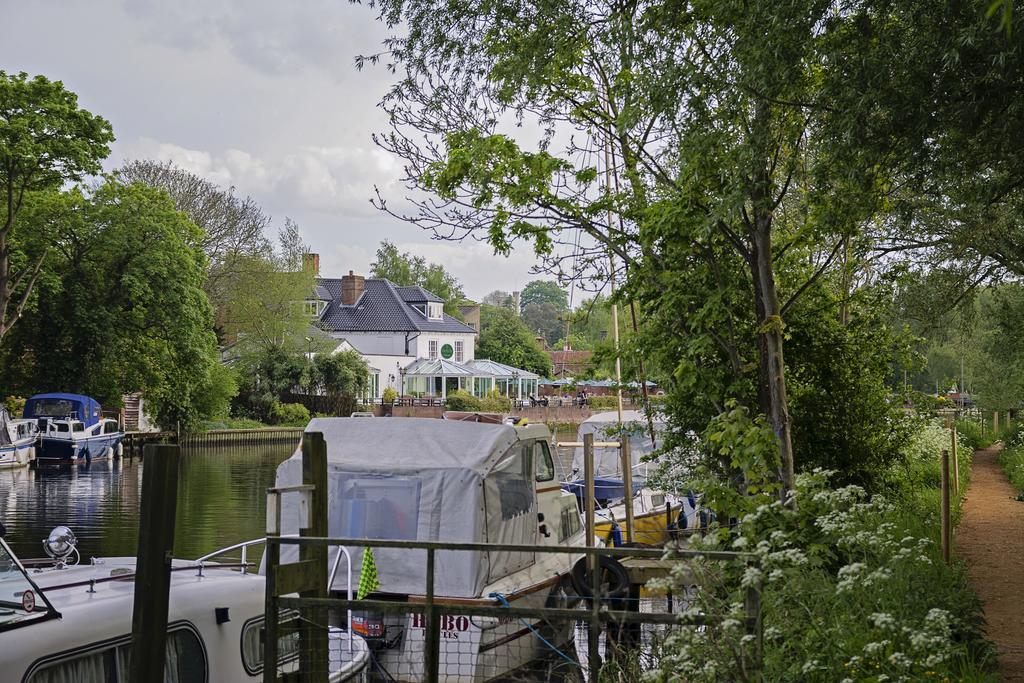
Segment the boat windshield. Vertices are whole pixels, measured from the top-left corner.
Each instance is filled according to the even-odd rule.
[[[0,631],[34,621],[53,616],[54,612],[48,602],[20,565],[4,541],[0,538]]]
[[[28,402],[25,412],[25,417],[69,417],[77,415],[78,406],[76,402],[66,399],[35,399]]]

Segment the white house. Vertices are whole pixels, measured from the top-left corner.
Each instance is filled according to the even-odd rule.
[[[419,286],[398,286],[384,278],[365,278],[350,271],[348,275],[338,278],[318,278],[313,297],[306,302],[306,307],[320,329],[339,342],[339,350],[350,347],[358,352],[371,367],[371,396],[379,398],[386,387],[393,387],[400,395],[413,394],[445,397],[449,391],[461,388],[480,396],[495,388],[501,388],[507,396],[522,397],[535,393],[537,375],[498,364],[481,365],[475,358],[476,329],[443,312],[444,300]],[[495,368],[504,374],[494,375]]]

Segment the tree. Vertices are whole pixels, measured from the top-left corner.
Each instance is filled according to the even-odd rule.
[[[548,303],[558,312],[562,313],[568,310],[568,299],[566,291],[555,282],[547,280],[535,280],[526,284],[522,291],[520,300],[521,310],[525,312],[526,307],[532,304]]]
[[[560,311],[555,304],[545,301],[537,301],[523,307],[521,318],[526,326],[535,334],[543,337],[548,345],[554,347],[564,336],[566,311]]]
[[[394,128],[380,143],[406,159],[408,185],[431,195],[402,217],[448,239],[480,234],[500,253],[525,240],[558,273],[566,257],[603,282],[616,274],[629,296],[642,303],[640,315],[676,332],[664,335],[666,372],[680,380],[679,389],[699,400],[706,419],[725,411],[725,400],[735,398],[765,416],[777,443],[782,497],[792,488],[795,463],[786,379],[786,315],[819,278],[841,271],[838,315],[847,307],[861,228],[876,214],[893,176],[922,141],[897,102],[917,101],[932,86],[879,50],[877,32],[891,38],[913,26],[912,11],[864,3],[837,13],[830,4],[801,0],[780,3],[608,4],[588,0],[510,7],[490,2],[383,2],[385,20],[410,29],[387,43],[405,76],[384,101]],[[516,117],[534,117],[547,133],[535,148],[525,148],[503,122]],[[604,150],[605,182],[598,188],[593,150]],[[864,98],[883,80],[884,98]],[[560,152],[551,143],[568,140]]]
[[[358,352],[349,350],[336,353],[321,353],[316,355],[307,370],[307,377],[304,384],[310,387],[314,395],[324,397],[326,410],[333,415],[348,416],[355,410],[358,400],[365,392],[368,382],[368,365]]]
[[[114,139],[110,124],[104,119],[78,107],[77,96],[64,88],[63,83],[38,76],[30,79],[26,73],[10,75],[0,70],[0,200],[4,215],[0,233],[0,342],[22,314],[39,276],[47,251],[45,247],[33,253],[22,251],[16,231],[17,219],[27,196],[34,192],[57,189],[66,183],[79,180],[84,176],[99,171],[101,162],[109,153],[109,145]]]
[[[385,239],[376,252],[376,259],[371,266],[371,276],[385,278],[399,286],[420,286],[444,300],[445,312],[456,317],[461,317],[457,307],[465,298],[461,285],[455,277],[447,272],[441,264],[427,263],[425,259],[407,252],[399,252],[396,246]]]
[[[476,348],[475,357],[483,359],[488,359],[533,372],[543,377],[550,375],[551,367],[550,357],[538,344],[533,335],[523,322],[512,310],[485,305],[481,309],[481,332]]]
[[[165,427],[191,428],[201,416],[201,406],[217,411],[232,388],[230,378],[220,373],[210,305],[203,290],[205,257],[195,245],[201,231],[173,206],[164,192],[138,184],[126,185],[108,180],[87,194],[77,189],[48,195],[45,212],[57,217],[58,229],[46,270],[40,280],[36,313],[13,334],[5,371],[9,379],[29,390],[66,390],[90,394],[106,405],[118,405],[123,394],[142,391],[157,422]],[[44,198],[39,196],[29,211],[36,211]]]
[[[168,192],[178,210],[184,212],[201,230],[196,243],[208,257],[208,277],[205,287],[218,315],[232,296],[227,290],[231,281],[238,275],[250,269],[253,259],[268,258],[273,250],[265,234],[272,220],[251,197],[240,197],[233,186],[225,189],[195,174],[175,166],[170,162],[160,162],[152,160],[131,160],[116,172],[117,179],[125,183],[139,182]]]

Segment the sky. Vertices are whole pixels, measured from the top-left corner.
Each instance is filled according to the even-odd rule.
[[[376,105],[395,79],[382,65],[356,70],[355,55],[379,52],[388,30],[376,20],[373,10],[341,0],[39,0],[0,0],[0,70],[46,75],[78,94],[80,106],[111,121],[117,139],[105,167],[110,171],[133,157],[166,160],[224,186],[234,186],[239,194],[252,196],[280,227],[286,215],[298,222],[305,241],[321,256],[321,274],[336,277],[351,271],[366,274],[380,240],[389,239],[402,249],[441,263],[463,283],[467,296],[478,299],[494,289],[513,291],[535,277],[529,271],[536,261],[529,249],[517,251],[505,259],[480,242],[451,243],[431,240],[430,234],[377,211],[369,204],[376,186],[395,209],[407,194],[401,184],[402,162],[374,145],[371,136],[387,129],[387,118]]]

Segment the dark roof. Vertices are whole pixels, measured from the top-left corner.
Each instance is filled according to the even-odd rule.
[[[444,303],[443,299],[419,286],[395,286],[396,290],[404,301],[408,303],[418,303],[425,302]]]
[[[354,306],[341,305],[341,278],[319,278],[317,288],[325,288],[330,295],[330,302],[320,318],[323,328],[330,332],[358,331],[405,332],[412,331],[462,333],[476,333],[473,328],[446,314],[439,320],[431,320],[410,305],[399,290],[418,290],[431,298],[414,300],[419,301],[441,301],[438,297],[418,287],[399,288],[385,278],[366,278],[364,291]]]
[[[317,299],[324,301],[328,301],[333,298],[329,290],[325,287],[319,284],[315,288],[315,295]]]

